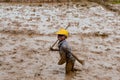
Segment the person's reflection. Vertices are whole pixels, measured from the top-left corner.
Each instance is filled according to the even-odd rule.
[[[65,75],[65,80],[73,80],[71,79],[75,76],[75,72],[70,72],[70,73]]]

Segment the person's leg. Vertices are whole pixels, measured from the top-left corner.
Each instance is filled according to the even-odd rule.
[[[74,67],[74,62],[71,60],[67,60],[66,65],[65,69],[66,67],[66,74],[69,74],[72,70]]]
[[[75,60],[72,60],[72,67],[71,71],[74,71],[75,70],[74,66],[75,64]]]
[[[75,60],[71,61],[73,62],[72,65],[72,71],[71,69],[72,72],[77,71],[82,71],[79,69],[74,68],[75,62]]]

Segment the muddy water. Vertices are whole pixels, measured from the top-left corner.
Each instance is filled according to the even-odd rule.
[[[120,17],[118,16],[114,13],[106,10],[99,5],[94,3],[82,2],[80,3],[70,3],[69,6],[65,6],[67,5],[62,3],[60,4],[46,4],[38,5],[36,6],[32,4],[28,5],[18,4],[12,4],[0,3],[0,59],[0,80],[119,80],[120,78],[119,74],[120,74],[120,33]],[[70,37],[67,40],[72,49],[73,53],[79,58],[85,60],[85,65],[83,66],[76,61],[75,65],[75,69],[76,67],[82,71],[76,71],[76,72],[69,75],[65,75],[65,64],[60,66],[56,64],[59,60],[59,56],[58,52],[55,52],[49,51],[49,48],[53,43],[56,39],[56,37],[55,32],[62,27],[66,27],[70,21],[71,25],[68,29],[70,33]],[[55,49],[57,46],[56,44]]]

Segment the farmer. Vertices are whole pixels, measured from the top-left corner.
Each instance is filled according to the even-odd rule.
[[[66,40],[68,36],[68,31],[64,29],[61,29],[55,34],[59,35],[57,37],[59,41],[58,44],[58,48],[60,49],[53,49],[51,46],[50,50],[53,51],[59,51],[60,56],[61,58],[58,63],[58,65],[61,65],[65,63],[66,61],[66,68],[65,66],[66,71],[66,74],[71,73],[69,72],[77,70],[75,68],[74,70],[75,59],[72,54],[71,51],[70,47],[69,47],[67,42],[66,41]]]

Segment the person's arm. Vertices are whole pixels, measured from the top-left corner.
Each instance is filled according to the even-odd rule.
[[[69,45],[62,45],[62,49],[67,53],[71,53],[71,49],[67,46]]]
[[[50,49],[52,51],[59,51],[59,49],[53,49],[51,46]]]

